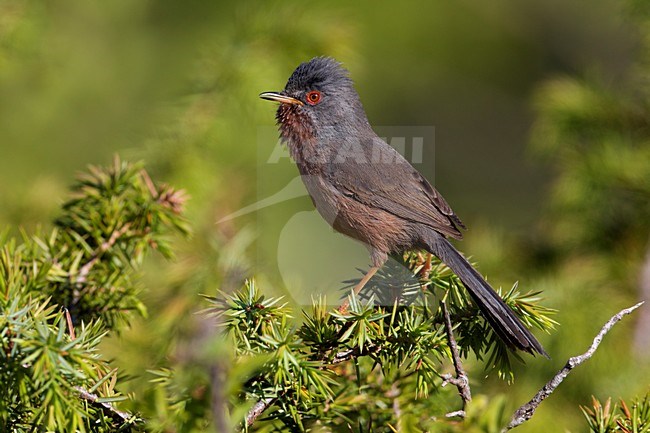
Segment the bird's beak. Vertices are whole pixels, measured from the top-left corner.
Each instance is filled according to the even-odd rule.
[[[264,99],[278,102],[286,104],[299,105],[301,106],[304,105],[303,102],[295,98],[275,92],[264,92],[259,95],[260,98]]]

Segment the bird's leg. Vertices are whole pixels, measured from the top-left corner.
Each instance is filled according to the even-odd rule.
[[[354,287],[353,292],[356,297],[362,289],[372,277],[379,269],[379,266],[372,266],[358,284]],[[345,300],[338,309],[339,312],[344,313],[346,312],[349,305],[349,299],[347,296]]]

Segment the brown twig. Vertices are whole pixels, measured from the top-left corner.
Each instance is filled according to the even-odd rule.
[[[115,245],[119,238],[125,234],[130,229],[131,223],[125,223],[120,229],[114,230],[108,240],[102,243],[93,253],[89,261],[81,267],[78,276],[75,281],[79,285],[85,283],[92,268],[99,259],[103,253]]]
[[[351,360],[363,355],[368,355],[374,353],[379,350],[379,346],[373,345],[368,345],[364,347],[363,352],[360,351],[358,347],[341,351],[334,354],[330,361],[327,357],[324,357],[320,360],[327,364],[331,365],[340,363],[346,361]]]
[[[144,182],[152,197],[156,199],[159,197],[159,193],[157,188],[156,188],[154,183],[149,175],[146,170],[142,169],[141,168],[140,173],[140,174]]]
[[[136,420],[135,416],[127,412],[121,411],[115,408],[111,403],[107,402],[99,402],[100,397],[90,392],[79,386],[74,387],[80,394],[81,398],[95,405],[99,406],[102,411],[106,410],[111,418],[118,422],[124,423],[131,422]]]
[[[71,340],[75,340],[76,336],[70,313],[68,309],[64,307],[65,308],[63,308],[70,336]]]
[[[581,364],[593,356],[605,335],[612,329],[614,325],[624,317],[640,307],[645,302],[641,302],[631,307],[622,310],[617,314],[610,318],[594,339],[591,345],[587,351],[581,355],[570,358],[562,369],[548,382],[544,386],[529,402],[523,405],[515,411],[508,426],[503,429],[502,433],[512,429],[518,426],[531,418],[542,401],[552,394],[555,390],[575,367]]]
[[[446,300],[441,300],[441,307],[443,312],[445,327],[452,356],[453,363],[456,374],[456,378],[449,374],[444,374],[440,376],[444,379],[443,386],[447,383],[450,383],[456,386],[463,402],[463,410],[454,412],[453,415],[449,414],[446,416],[459,416],[464,417],[465,413],[464,410],[468,402],[472,401],[468,377],[463,368],[458,349],[453,332],[453,329],[449,312],[446,305]]]

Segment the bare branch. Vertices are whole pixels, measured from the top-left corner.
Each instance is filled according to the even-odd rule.
[[[518,426],[531,418],[542,401],[552,394],[555,390],[575,367],[581,364],[593,356],[605,335],[612,329],[614,325],[624,317],[640,307],[645,302],[641,302],[631,307],[622,310],[611,318],[602,328],[595,338],[587,351],[581,355],[570,358],[562,369],[527,403],[523,405],[514,413],[508,426],[503,429],[502,433],[512,429]]]
[[[115,408],[111,403],[107,402],[99,402],[100,397],[90,392],[79,386],[74,387],[80,394],[81,398],[99,407],[102,411],[107,411],[109,416],[113,419],[118,422],[124,423],[131,422],[136,420],[135,416],[127,412],[121,411]]]
[[[332,360],[332,364],[337,364],[345,361],[350,360],[358,356],[358,350],[356,349],[349,349],[339,352],[338,352],[334,355]]]
[[[456,341],[453,333],[453,329],[449,312],[446,305],[446,301],[442,299],[441,306],[445,321],[445,327],[452,356],[453,363],[456,373],[456,377],[446,374],[441,376],[445,382],[450,383],[456,386],[463,401],[463,409],[465,409],[467,403],[471,401],[471,391],[469,385],[469,380],[467,375],[463,369]],[[455,416],[459,416],[457,413]]]
[[[258,401],[249,411],[246,416],[246,424],[250,427],[255,421],[276,399],[275,397],[269,397]]]

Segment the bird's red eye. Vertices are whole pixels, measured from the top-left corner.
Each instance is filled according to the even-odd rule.
[[[311,91],[306,94],[306,101],[311,105],[315,105],[319,103],[321,99],[321,93],[318,91]]]

